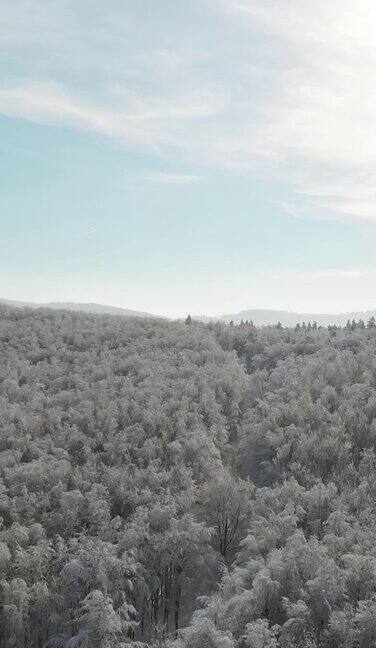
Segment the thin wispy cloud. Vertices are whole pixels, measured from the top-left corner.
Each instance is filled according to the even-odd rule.
[[[147,177],[151,182],[159,184],[164,184],[177,185],[181,184],[184,185],[203,181],[203,177],[198,175],[189,174],[173,173],[161,172],[159,173],[153,173],[148,175]]]
[[[75,234],[74,237],[75,240],[90,238],[90,237],[94,237],[99,233],[103,231],[103,227],[97,226],[99,227],[92,227],[90,228]]]
[[[210,117],[216,113],[215,102],[180,98],[176,101],[152,98],[150,102],[146,98],[117,93],[112,98],[112,103],[118,107],[113,110],[106,105],[110,103],[108,96],[105,103],[92,104],[79,97],[70,94],[59,85],[48,82],[23,83],[11,88],[0,90],[0,114],[26,119],[39,123],[52,124],[59,124],[95,133],[119,140],[124,143],[134,142],[147,146],[171,146],[175,144],[174,130],[184,128],[184,123]]]
[[[374,277],[376,274],[376,267],[369,267],[367,268],[325,268],[314,270],[290,270],[274,272],[270,273],[272,277],[276,278],[278,273],[278,277],[286,279],[295,279],[299,276],[300,280],[310,280],[314,281],[324,279],[332,280],[355,279],[365,277]]]

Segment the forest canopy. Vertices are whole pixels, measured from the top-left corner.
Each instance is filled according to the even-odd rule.
[[[0,312],[0,646],[6,648],[111,648],[153,646],[178,648],[367,648],[376,644],[376,322],[350,322],[343,329],[306,324],[290,329],[279,325],[259,329],[250,322],[202,324],[189,317],[185,322],[85,314],[65,311],[19,309],[2,306]]]

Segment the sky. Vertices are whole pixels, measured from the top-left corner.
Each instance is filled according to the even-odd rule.
[[[30,301],[76,301],[104,303],[176,317],[188,313],[214,315],[249,308],[271,308],[318,313],[376,308],[376,4],[369,0],[189,0],[13,0],[0,6],[0,297]]]

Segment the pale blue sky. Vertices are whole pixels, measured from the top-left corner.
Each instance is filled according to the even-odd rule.
[[[96,0],[13,0],[0,8],[0,221],[1,227],[0,296],[13,299],[43,301],[95,301],[175,316],[189,312],[212,314],[256,307],[320,311],[375,308],[376,191],[373,175],[376,159],[376,6],[371,2],[287,0],[256,1],[208,0],[110,0],[105,4]]]

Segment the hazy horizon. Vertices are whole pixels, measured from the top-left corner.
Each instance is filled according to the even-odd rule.
[[[324,312],[304,311],[285,309],[261,308],[241,308],[232,312],[226,312],[222,311],[217,313],[197,312],[191,312],[187,311],[175,315],[171,315],[161,312],[153,312],[149,310],[141,310],[130,307],[126,305],[92,302],[74,302],[70,300],[56,301],[40,301],[16,300],[0,297],[0,304],[2,303],[17,306],[28,305],[38,307],[60,308],[66,307],[68,311],[71,307],[94,307],[93,312],[104,312],[111,313],[111,309],[120,311],[129,311],[129,314],[133,314],[150,316],[172,319],[185,319],[188,314],[204,321],[211,318],[216,319],[222,319],[229,321],[231,318],[238,319],[244,316],[244,318],[252,318],[253,313],[260,316],[260,321],[263,321],[262,314],[266,314],[268,322],[273,313],[276,317],[284,315],[299,316],[299,322],[305,318],[329,318],[332,316],[338,320],[345,317],[376,315],[376,308],[372,308],[332,312],[330,311]],[[336,323],[335,319],[332,322],[328,319],[328,323]],[[291,326],[291,322],[287,324]]]

